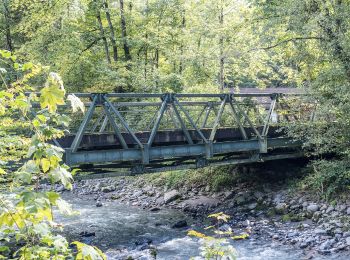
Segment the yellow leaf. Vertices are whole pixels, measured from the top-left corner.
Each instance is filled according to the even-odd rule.
[[[40,102],[41,108],[48,108],[49,112],[54,112],[57,110],[57,106],[59,105],[63,105],[64,103],[64,96],[65,92],[57,85],[51,85],[44,87],[41,91]]]
[[[45,174],[50,168],[50,164],[51,166],[50,160],[46,159],[48,158],[44,158],[42,159],[41,160],[41,165],[44,172]]]
[[[245,233],[243,233],[243,234],[231,237],[233,240],[240,240],[249,238],[249,235]]]
[[[188,231],[187,235],[196,237],[201,238],[205,238],[206,236],[206,235],[201,233],[194,230],[189,230],[191,231]]]

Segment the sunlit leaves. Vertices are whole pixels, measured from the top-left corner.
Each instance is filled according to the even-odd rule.
[[[50,160],[46,158],[42,158],[40,163],[43,171],[45,173],[50,169],[51,165]]]
[[[0,56],[3,58],[7,59],[11,58],[12,55],[10,51],[6,50],[0,50]]]
[[[49,172],[49,176],[50,176],[52,181],[54,182],[58,182],[59,181],[63,184],[66,189],[72,189],[72,183],[71,183],[73,179],[72,174],[65,168],[60,166],[54,169]]]
[[[67,240],[63,237],[52,232],[52,227],[60,227],[60,225],[53,222],[53,207],[57,207],[60,212],[65,215],[70,215],[75,213],[67,202],[60,198],[59,194],[53,191],[46,191],[38,189],[42,182],[48,182],[52,184],[59,183],[63,184],[66,189],[72,189],[72,175],[67,166],[62,163],[63,149],[47,142],[63,135],[63,131],[57,127],[68,127],[69,117],[57,113],[57,106],[64,104],[65,92],[61,78],[55,73],[50,73],[45,85],[41,90],[39,98],[34,94],[25,94],[24,91],[34,89],[28,83],[41,73],[43,67],[28,63],[22,64],[14,62],[17,58],[6,51],[1,51],[0,56],[6,59],[10,65],[13,61],[13,66],[8,68],[16,70],[22,76],[15,82],[6,82],[6,90],[0,90],[0,113],[1,117],[0,134],[0,144],[1,160],[7,160],[9,156],[3,154],[13,154],[20,158],[25,156],[20,155],[16,150],[28,147],[26,162],[17,170],[6,171],[0,167],[0,175],[5,177],[12,181],[10,193],[0,197],[0,240],[9,243],[17,242],[20,247],[17,252],[11,252],[16,259],[42,259],[63,260],[74,256],[70,249]],[[83,259],[104,259],[102,252],[95,248],[80,243],[78,255]],[[70,98],[74,110],[83,109],[81,101],[77,98]],[[39,101],[42,109],[34,114],[28,113],[33,107],[33,102]],[[18,136],[18,128],[25,130],[25,137],[29,133],[33,133],[31,140]],[[0,246],[0,260],[2,252],[7,252],[7,247]],[[1,161],[1,167],[7,163]]]
[[[199,238],[203,238],[207,237],[205,234],[198,232],[194,230],[189,230],[191,231],[188,231],[187,235],[189,236],[193,236]]]
[[[57,106],[59,105],[63,105],[64,103],[64,92],[59,86],[55,85],[48,85],[41,90],[40,100],[40,104],[42,108],[48,108],[49,112],[53,113],[57,110]]]
[[[207,217],[212,218],[214,218],[219,221],[220,220],[224,220],[222,221],[227,222],[230,218],[230,216],[223,213],[224,212],[221,212],[217,213],[211,214]]]
[[[76,246],[78,250],[78,254],[76,255],[76,259],[79,260],[105,260],[106,258],[106,257],[98,248],[81,243],[81,242],[76,241],[71,244],[77,245]]]
[[[75,213],[72,208],[71,205],[64,200],[60,198],[58,198],[55,203],[55,204],[58,208],[60,212],[64,215],[71,215]]]
[[[84,113],[85,112],[85,108],[84,104],[78,97],[73,94],[69,94],[71,95],[68,95],[67,100],[69,100],[71,103],[71,107],[72,105],[73,112],[77,112],[79,110]]]

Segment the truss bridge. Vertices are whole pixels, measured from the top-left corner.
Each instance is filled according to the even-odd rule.
[[[301,141],[292,139],[286,134],[285,127],[292,122],[300,120],[312,120],[312,110],[309,106],[302,102],[300,94],[262,93],[222,94],[179,94],[175,93],[155,94],[129,93],[76,93],[75,95],[85,102],[86,110],[84,116],[72,114],[73,121],[70,132],[54,142],[65,150],[65,161],[68,165],[73,166],[92,168],[126,169],[132,173],[137,173],[196,168],[213,165],[240,164],[301,157]]]

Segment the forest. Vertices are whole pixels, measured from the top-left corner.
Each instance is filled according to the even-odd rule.
[[[50,143],[51,139],[63,136],[70,119],[59,112],[58,107],[66,103],[71,103],[73,112],[84,113],[84,107],[79,99],[70,93],[227,93],[244,88],[298,88],[305,92],[305,102],[312,100],[317,102],[317,122],[305,122],[288,126],[288,134],[295,138],[302,138],[304,151],[310,159],[306,174],[298,184],[328,201],[348,194],[350,182],[350,115],[350,0],[232,0],[30,0],[2,0],[0,4],[0,176],[1,183],[0,206],[0,259],[106,259],[99,248],[75,241],[73,248],[65,237],[57,234],[54,230],[60,227],[53,222],[52,206],[66,213],[73,213],[69,205],[55,191],[44,191],[40,189],[41,182],[62,183],[67,190],[72,188],[74,173],[62,161],[63,151]],[[33,116],[30,112],[34,102],[39,102],[42,112]],[[41,95],[29,95],[25,92],[37,92]],[[16,246],[9,246],[14,239]],[[17,196],[11,198],[9,191]]]

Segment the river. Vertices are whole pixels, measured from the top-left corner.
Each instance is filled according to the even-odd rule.
[[[188,259],[191,257],[199,257],[200,240],[194,238],[188,237],[187,232],[189,228],[179,229],[170,228],[172,224],[179,220],[186,219],[192,229],[200,229],[194,226],[194,220],[184,215],[179,211],[163,209],[157,212],[153,212],[135,207],[115,202],[105,202],[103,207],[96,207],[94,200],[78,198],[71,198],[66,194],[64,197],[72,204],[74,209],[80,211],[79,215],[69,217],[65,217],[58,215],[57,221],[62,222],[65,226],[65,233],[71,239],[77,239],[86,243],[96,245],[106,252],[109,259],[123,259],[119,250],[123,249],[131,252],[139,252],[142,245],[136,246],[136,244],[141,244],[150,240],[157,250],[157,259],[161,259],[165,260],[172,259]],[[277,259],[303,259],[302,251],[298,250],[269,241],[264,241],[249,239],[242,241],[232,241],[232,244],[236,250],[238,255],[238,259],[262,260]],[[95,233],[95,236],[81,236],[80,233],[84,231],[88,233]],[[141,254],[139,253],[133,255],[136,256]],[[148,259],[142,257],[138,259]],[[329,259],[328,256],[323,259]]]

